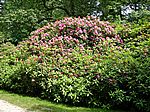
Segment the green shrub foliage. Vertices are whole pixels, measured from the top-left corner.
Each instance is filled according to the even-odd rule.
[[[12,42],[14,44],[19,44],[17,43],[27,38],[30,34],[30,32],[31,32],[37,28],[38,16],[39,15],[36,15],[35,11],[31,9],[27,10],[17,9],[19,10],[13,11],[4,15],[0,17],[0,22],[1,26],[0,27],[1,31],[5,34],[5,42]]]
[[[48,99],[52,101],[66,103],[78,106],[117,108],[132,109],[136,109],[133,111],[150,111],[150,75],[149,67],[150,65],[150,38],[143,36],[143,34],[138,34],[138,36],[134,36],[134,39],[139,38],[144,38],[144,41],[138,41],[138,46],[134,47],[131,47],[134,41],[130,41],[125,38],[124,33],[120,34],[124,40],[123,44],[121,38],[115,32],[112,26],[107,22],[102,22],[96,19],[88,17],[86,18],[66,18],[63,20],[57,21],[39,29],[33,32],[29,40],[22,42],[16,47],[10,44],[2,44],[0,48],[1,52],[0,57],[0,87],[4,89],[11,90],[15,92],[37,96]],[[148,36],[147,28],[143,27],[139,30]],[[91,30],[94,24],[98,27],[96,35],[95,33],[95,29]],[[107,28],[112,29],[110,33]],[[89,26],[84,23],[89,22]],[[84,28],[88,33],[84,33]],[[71,21],[71,23],[66,23],[67,21]],[[125,32],[129,34],[130,36],[130,32]],[[82,32],[78,31],[79,28]],[[83,25],[79,25],[83,23]]]

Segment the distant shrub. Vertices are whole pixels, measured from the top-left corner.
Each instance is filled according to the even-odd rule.
[[[134,11],[128,15],[128,20],[129,22],[133,22],[140,23],[138,22],[142,23],[146,21],[149,22],[150,22],[150,11],[148,10],[147,10],[142,9],[138,11]]]
[[[1,45],[4,41],[5,43],[6,38],[5,40],[4,35],[1,31],[0,34],[0,43]]]
[[[4,15],[0,17],[0,22],[1,26],[0,27],[1,31],[5,34],[5,40],[6,40],[13,43],[14,44],[18,44],[18,42],[19,42],[29,37],[27,36],[30,36],[30,32],[31,32],[37,28],[37,24],[36,22],[38,21],[38,17],[34,11],[35,10],[29,9],[31,10],[25,10],[19,9],[15,11],[13,11]]]

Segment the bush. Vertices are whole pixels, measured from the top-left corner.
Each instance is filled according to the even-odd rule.
[[[48,55],[42,58],[43,60],[48,58],[48,60],[41,62],[37,56],[29,56],[24,60],[19,59],[18,57],[23,56],[23,52],[20,56],[11,56],[5,65],[3,64],[3,69],[1,66],[1,86],[6,89],[12,90],[16,92],[38,96],[49,99],[53,101],[67,103],[74,105],[86,106],[95,107],[106,106],[121,107],[129,108],[133,107],[142,111],[149,110],[149,86],[150,82],[149,73],[149,48],[144,46],[150,43],[148,42],[150,41],[141,43],[142,49],[138,51],[139,57],[135,59],[135,53],[129,50],[125,50],[121,49],[120,51],[116,50],[107,53],[107,55],[103,55],[95,54],[90,50],[81,51],[77,49],[71,53],[66,56],[61,56],[60,54],[54,55]],[[143,49],[147,49],[147,53],[146,55]],[[18,58],[17,63],[16,61],[16,57]],[[12,65],[12,59],[14,63]]]
[[[134,11],[128,15],[128,21],[133,22],[138,22],[136,23],[141,22],[143,23],[143,21],[147,21],[150,22],[150,11],[148,10],[146,10],[142,9],[138,11]]]
[[[121,40],[114,31],[109,35],[105,29],[105,27],[111,26],[105,24],[106,26],[101,21],[100,23],[92,18],[89,18],[92,20],[87,20],[97,24],[102,30],[102,38],[92,32],[85,33],[81,34],[74,28],[74,34],[70,35],[70,31],[67,30],[78,24],[75,24],[75,20],[70,26],[63,27],[64,32],[72,38],[71,40],[65,40],[65,36],[62,32],[62,24],[64,20],[58,21],[35,31],[30,39],[21,43],[16,47],[9,45],[3,44],[1,47],[2,51],[1,56],[6,55],[0,61],[0,74],[1,78],[0,87],[11,90],[16,92],[38,96],[51,100],[51,101],[67,103],[73,105],[86,106],[91,107],[122,108],[129,109],[133,108],[137,111],[150,111],[150,94],[149,87],[150,83],[149,70],[150,60],[149,62],[150,50],[150,39],[144,37],[144,40],[138,42],[138,46],[134,47],[131,47],[132,42],[126,41],[124,36],[123,38],[126,44],[120,44]],[[92,28],[92,26],[87,27],[85,23],[85,29],[88,30]],[[91,36],[95,36],[93,41],[87,38]],[[83,40],[82,36],[89,35]],[[87,19],[75,18],[73,19],[85,20]],[[74,38],[79,41],[75,44]],[[133,36],[134,39],[139,36]],[[148,31],[145,27],[144,31]],[[107,39],[101,39],[106,37],[107,35]],[[74,36],[77,32],[77,36]],[[96,39],[100,38],[99,41]],[[51,26],[55,25],[55,27]]]
[[[105,62],[107,62],[103,64],[101,61],[101,64],[104,69],[103,74],[108,76],[110,79],[110,83],[114,83],[117,82],[115,86],[113,88],[109,93],[112,99],[109,101],[113,101],[111,103],[115,105],[119,105],[125,108],[129,108],[133,106],[133,107],[138,109],[141,111],[145,111],[150,109],[149,106],[150,102],[148,101],[150,100],[149,97],[150,96],[149,91],[149,86],[148,86],[150,83],[149,73],[150,74],[148,65],[149,66],[150,65],[149,56],[150,50],[148,46],[148,40],[147,44],[142,44],[145,46],[139,47],[142,49],[135,49],[132,51],[128,50],[126,51],[116,52],[107,57],[104,61]],[[146,49],[146,53],[145,51]],[[138,57],[137,55],[138,53]]]
[[[1,31],[0,34],[0,44],[4,43],[6,39],[5,40],[4,35]]]
[[[0,47],[0,80],[0,88],[2,88],[11,91],[9,90],[19,93],[32,95],[36,92],[37,96],[38,95],[38,91],[36,90],[41,89],[36,87],[33,81],[33,79],[35,71],[38,71],[37,67],[36,63],[37,64],[33,59],[32,61],[33,56],[31,56],[24,52],[18,49],[17,47],[10,43],[3,43]]]
[[[140,43],[144,41],[147,41],[148,40],[150,35],[150,31],[149,26],[150,28],[150,23],[148,22],[143,22],[143,24],[128,23],[124,24],[118,24],[116,25],[116,29],[119,34],[123,40],[124,41],[124,45],[126,45],[126,47],[131,49],[136,47],[139,46]]]

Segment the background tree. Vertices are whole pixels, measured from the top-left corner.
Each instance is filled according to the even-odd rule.
[[[11,38],[10,40],[14,43],[16,44],[29,36],[30,32],[36,29],[41,26],[45,25],[47,22],[54,21],[57,19],[61,19],[63,17],[79,17],[77,16],[83,17],[89,15],[94,15],[98,16],[103,20],[111,20],[115,21],[118,17],[123,20],[125,16],[129,17],[127,19],[131,21],[137,18],[136,20],[139,18],[146,17],[142,15],[143,13],[141,10],[146,10],[144,14],[149,15],[149,11],[147,11],[150,3],[150,0],[12,0],[10,1],[8,0],[5,6],[5,10],[3,14],[0,18],[0,22],[1,26],[0,31],[4,33],[5,33],[6,39],[7,41],[7,38]],[[133,10],[138,13],[128,15],[128,16],[123,14],[123,11],[126,12],[128,7],[131,10]],[[134,17],[138,15],[140,15],[140,17]]]

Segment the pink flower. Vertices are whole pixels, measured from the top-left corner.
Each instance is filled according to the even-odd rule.
[[[78,32],[81,34],[84,32],[80,29]]]
[[[35,47],[36,46],[40,45],[38,43],[34,43]]]
[[[108,37],[106,37],[106,40],[110,40],[110,38]]]
[[[49,29],[50,26],[45,26],[42,28],[46,29]]]
[[[50,40],[49,41],[48,43],[51,45],[52,44],[53,46],[54,42]]]
[[[50,35],[47,33],[45,33],[40,36],[42,37],[46,37]]]
[[[119,35],[115,35],[115,38],[118,39],[119,37]]]
[[[98,29],[98,26],[94,26],[94,29]]]
[[[60,27],[64,27],[66,25],[64,24],[59,24]]]
[[[84,48],[82,44],[81,43],[79,47],[83,50]]]
[[[66,26],[65,24],[59,24],[59,30],[63,30]]]
[[[79,37],[82,38],[84,40],[88,39],[87,38],[86,36],[82,35]]]
[[[121,49],[121,47],[119,46],[116,48]]]
[[[41,43],[42,46],[47,47],[49,46],[45,43]]]
[[[65,36],[64,39],[67,40],[68,40],[68,36]]]
[[[94,34],[97,35],[98,35],[98,31],[96,30],[94,30]]]
[[[82,23],[81,21],[82,25],[83,27],[85,23],[82,21]]]
[[[74,40],[78,45],[79,41],[78,39],[74,39]]]
[[[91,27],[92,27],[92,23],[87,24]]]
[[[84,29],[83,32],[86,33],[88,32]]]
[[[105,39],[106,38],[100,37],[102,41],[105,41]]]

